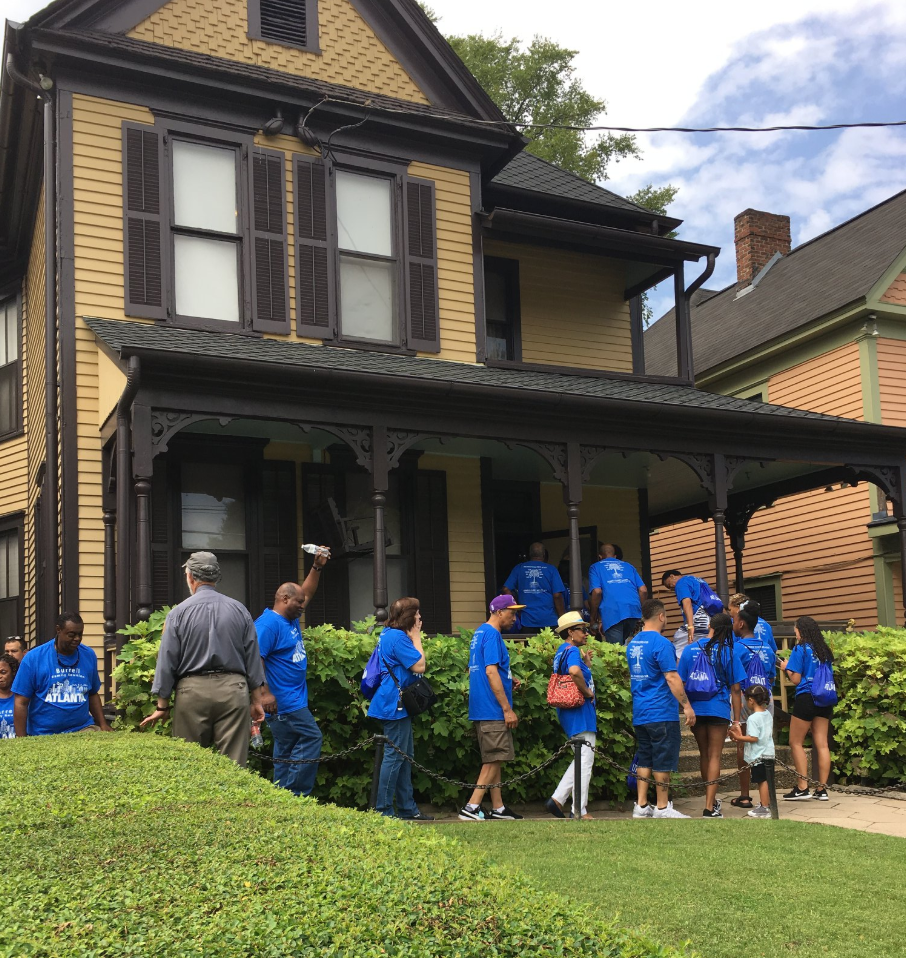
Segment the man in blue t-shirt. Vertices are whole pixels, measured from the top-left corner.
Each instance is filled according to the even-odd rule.
[[[678,770],[680,735],[677,702],[682,706],[688,727],[695,726],[695,716],[677,672],[677,662],[673,645],[661,635],[666,625],[666,609],[658,599],[648,599],[642,605],[643,629],[631,639],[626,648],[633,702],[633,723],[637,744],[637,801],[633,810],[633,818],[688,818],[676,810],[668,799],[670,774]],[[656,783],[657,807],[648,804],[648,779],[653,775]]]
[[[602,630],[606,641],[615,644],[625,643],[639,629],[641,614],[641,605],[648,595],[648,591],[639,573],[632,565],[617,558],[617,547],[609,543],[601,545],[599,553],[600,560],[590,567],[589,576],[591,617],[592,627],[596,630]]]
[[[255,623],[266,679],[262,700],[274,741],[274,784],[287,789],[297,795],[310,795],[314,787],[322,741],[322,734],[308,707],[307,656],[299,620],[300,614],[316,592],[320,574],[327,560],[326,549],[321,549],[303,585],[287,582],[277,589],[273,608],[265,610]],[[309,759],[310,764],[285,764]]]
[[[503,593],[512,596],[516,595],[525,610],[521,616],[523,632],[533,634],[540,632],[544,628],[555,628],[559,617],[565,613],[563,596],[564,584],[556,567],[544,560],[545,550],[542,543],[536,542],[529,546],[529,560],[515,566],[504,584]]]
[[[693,641],[707,637],[710,625],[710,618],[700,601],[700,596],[702,580],[693,575],[684,575],[678,570],[669,570],[662,575],[662,584],[675,592],[676,597],[683,619],[681,626],[674,633],[673,642],[677,658],[681,655],[683,649]]]
[[[89,730],[112,731],[104,716],[99,695],[100,682],[95,651],[83,644],[84,622],[77,613],[65,612],[57,618],[55,638],[29,651],[22,660],[12,685],[14,696],[14,720],[16,736],[56,734]]]
[[[469,667],[469,718],[474,723],[483,765],[476,781],[479,787],[474,790],[469,801],[459,812],[460,820],[522,820],[520,816],[504,805],[500,788],[490,788],[492,809],[487,816],[480,806],[488,785],[501,782],[501,764],[515,759],[512,731],[518,724],[518,718],[512,707],[512,689],[522,684],[512,676],[509,653],[501,636],[513,624],[517,611],[525,608],[509,595],[500,595],[491,600],[489,620],[475,630],[470,644]]]

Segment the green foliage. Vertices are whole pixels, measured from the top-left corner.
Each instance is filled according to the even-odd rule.
[[[317,958],[542,958],[654,958],[679,954],[601,919],[557,894],[542,892],[523,877],[491,864],[480,850],[465,847],[442,831],[299,799],[236,767],[231,761],[179,741],[117,733],[39,737],[8,741],[0,751],[0,820],[7,845],[3,874],[9,892],[0,903],[0,958],[122,958],[140,956],[159,958]]]
[[[165,619],[171,607],[167,606],[152,613],[149,620],[127,625],[118,633],[131,637],[123,647],[118,658],[119,664],[111,674],[116,687],[114,702],[122,715],[117,721],[117,727],[136,727],[144,717],[154,711],[157,699],[150,694]],[[158,722],[154,730],[157,734],[170,733],[171,721],[169,717],[163,722]]]
[[[836,708],[833,726],[835,771],[851,780],[868,779],[873,783],[888,785],[906,782],[906,630],[880,627],[876,632],[827,634],[826,638],[835,655],[834,672],[840,703]]]
[[[360,675],[375,646],[376,637],[323,625],[304,630],[308,658],[309,706],[324,735],[323,752],[328,755],[346,749],[383,730],[381,723],[367,717],[368,703],[359,692]],[[477,776],[480,760],[472,724],[468,719],[468,654],[471,632],[462,629],[462,635],[424,639],[429,679],[440,699],[434,709],[414,720],[415,757],[419,762],[447,777],[469,782]],[[565,743],[565,736],[553,710],[545,703],[553,656],[560,640],[549,630],[523,644],[510,642],[513,673],[522,680],[522,687],[514,692],[514,708],[521,720],[515,735],[517,759],[505,767],[510,779],[541,763]],[[631,701],[625,657],[622,648],[593,641],[592,670],[598,695],[598,740],[613,760],[628,766],[634,750],[631,728]],[[315,795],[341,805],[366,808],[370,794],[373,749],[357,751],[340,762],[322,763]],[[129,700],[121,694],[117,700],[128,703],[125,724],[134,728],[155,707],[150,695],[158,639],[147,639],[124,646],[118,673],[129,678]],[[569,761],[566,757],[543,772],[506,790],[509,802],[538,801],[550,795]],[[437,781],[415,769],[413,777],[417,798],[435,805],[450,805],[462,801],[462,788]],[[591,798],[623,797],[626,791],[624,776],[598,759],[592,781]],[[270,766],[252,753],[252,767],[266,770]],[[264,754],[270,753],[267,733]]]
[[[536,36],[526,48],[518,38],[506,39],[499,33],[489,36],[478,34],[446,37],[448,41],[507,119],[514,123],[528,124],[521,129],[531,141],[527,149],[536,155],[592,182],[607,178],[609,165],[612,161],[641,155],[633,135],[605,133],[591,137],[578,130],[538,128],[545,124],[589,127],[606,111],[606,102],[591,95],[577,77],[574,62],[577,52],[560,46],[551,39]]]

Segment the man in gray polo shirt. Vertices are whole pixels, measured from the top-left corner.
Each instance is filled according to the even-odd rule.
[[[263,722],[262,689],[265,679],[254,623],[248,611],[241,603],[217,592],[215,585],[222,575],[216,556],[209,552],[195,552],[184,564],[190,596],[172,610],[166,618],[152,689],[158,700],[156,710],[141,723],[141,727],[151,725],[168,715],[171,692],[176,691],[172,729],[173,736],[208,747],[212,745],[243,767],[247,764],[251,722]]]

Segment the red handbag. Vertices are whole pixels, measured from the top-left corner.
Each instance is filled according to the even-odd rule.
[[[577,708],[584,704],[586,698],[577,687],[571,675],[558,672],[552,674],[549,681],[547,693],[547,700],[549,705],[556,708],[567,709]],[[561,665],[566,654],[560,656]]]

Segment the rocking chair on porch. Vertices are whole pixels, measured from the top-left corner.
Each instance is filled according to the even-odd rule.
[[[333,558],[339,558],[344,556],[357,557],[374,553],[374,540],[359,543],[358,535],[359,527],[353,524],[354,520],[340,516],[335,500],[329,497],[325,502],[318,506],[316,510],[327,539]],[[385,537],[385,547],[392,545],[392,540],[388,533]]]

